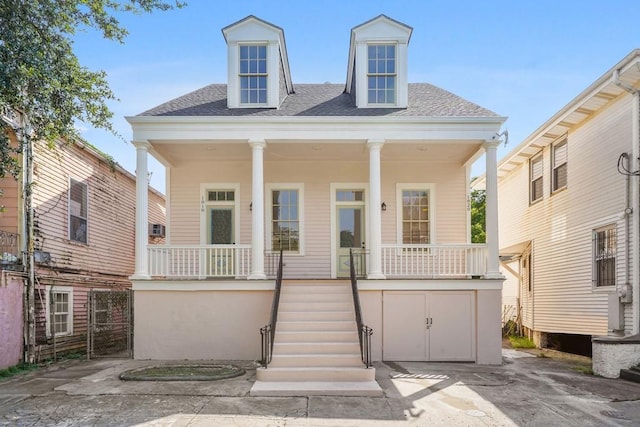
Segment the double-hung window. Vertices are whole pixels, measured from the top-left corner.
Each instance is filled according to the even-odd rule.
[[[593,281],[594,287],[614,286],[616,282],[616,262],[617,234],[615,225],[611,225],[593,231]]]
[[[530,160],[530,201],[531,203],[535,202],[543,197],[543,158],[542,154],[540,154]]]
[[[87,244],[87,229],[88,193],[88,188],[86,184],[72,178],[70,179],[69,200],[69,240]]]
[[[552,146],[552,192],[565,188],[567,185],[567,140],[565,139],[560,142]]]
[[[46,315],[47,332],[49,336],[54,335],[56,336],[69,335],[73,333],[73,297],[72,288],[68,287],[49,287]]]
[[[430,208],[431,210],[430,195],[431,189],[426,188],[422,189],[401,189],[401,207],[402,213],[401,228],[402,244],[430,244],[432,239],[431,233]]]
[[[267,45],[240,45],[239,50],[239,70],[240,92],[240,103],[245,105],[249,104],[262,105],[267,104],[267,82],[268,78],[267,67]]]
[[[397,74],[396,51],[396,44],[372,44],[368,46],[368,53],[367,57],[368,63],[367,73],[368,91],[368,104],[383,104],[396,105],[396,99]]]
[[[299,254],[302,253],[302,190],[301,186],[293,185],[292,186],[275,188],[270,189],[270,208],[271,212],[270,225],[270,246],[272,251],[278,251],[282,250],[286,252]]]

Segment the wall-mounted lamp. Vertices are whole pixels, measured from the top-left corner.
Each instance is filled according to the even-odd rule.
[[[386,203],[384,202],[382,202],[381,206],[381,210],[384,211],[386,211],[387,207]]]
[[[249,206],[251,212],[252,210],[252,201],[250,204],[250,208]]]

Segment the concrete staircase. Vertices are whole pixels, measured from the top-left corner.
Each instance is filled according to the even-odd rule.
[[[640,365],[636,365],[638,366],[633,366],[628,369],[621,369],[620,372],[620,378],[629,381],[640,383]]]
[[[282,286],[274,342],[272,360],[267,368],[261,367],[257,369],[255,383],[250,392],[251,396],[296,396],[319,395],[378,396],[383,392],[375,380],[375,369],[365,367],[361,359],[350,281],[331,281],[283,281]]]

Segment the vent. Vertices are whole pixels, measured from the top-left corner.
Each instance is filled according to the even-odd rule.
[[[150,224],[149,227],[149,235],[152,237],[165,237],[165,225],[161,224]]]

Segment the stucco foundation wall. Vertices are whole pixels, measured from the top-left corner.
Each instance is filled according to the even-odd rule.
[[[594,341],[592,344],[592,366],[594,374],[609,378],[619,378],[621,369],[626,369],[636,365],[640,364],[640,343],[607,343]]]
[[[477,297],[477,363],[481,364],[498,365],[502,363],[501,346],[502,335],[501,332],[501,290],[477,290]]]
[[[360,300],[363,318],[363,322],[374,330],[371,338],[372,352],[371,357],[373,361],[381,361],[382,359],[383,330],[382,305],[382,291],[360,291]]]
[[[256,360],[260,358],[261,350],[259,328],[268,323],[273,293],[268,291],[145,291],[136,290],[134,294],[134,358],[162,360],[183,359],[193,360],[210,359],[227,360],[231,359]]]
[[[4,277],[0,283],[0,370],[18,364],[22,359],[23,329],[23,302],[22,298],[23,290],[23,283],[21,279],[10,276],[3,272]]]

